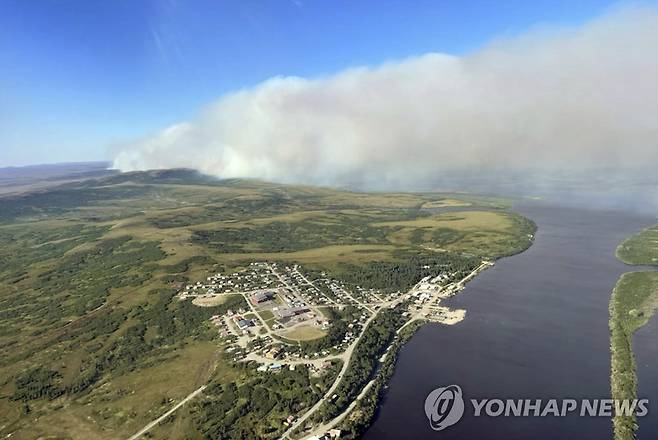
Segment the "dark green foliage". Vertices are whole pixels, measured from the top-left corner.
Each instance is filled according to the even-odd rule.
[[[160,265],[159,268],[165,272],[169,274],[178,274],[186,272],[192,267],[197,267],[201,265],[209,265],[217,263],[213,259],[207,256],[194,256],[172,265]]]
[[[371,227],[360,219],[354,219],[350,223],[349,218],[344,218],[342,223],[329,224],[307,220],[296,222],[272,222],[260,227],[228,228],[212,230],[195,231],[192,241],[205,245],[222,252],[236,252],[249,251],[242,246],[250,245],[261,251],[272,252],[294,251],[308,249],[330,245],[351,244],[383,244],[388,243],[384,229]]]
[[[314,381],[310,379],[308,370],[300,365],[294,372],[284,369],[277,373],[258,373],[251,369],[245,370],[246,375],[237,383],[227,383],[211,382],[201,399],[194,404],[194,419],[198,429],[206,439],[249,439],[278,438],[283,431],[283,419],[313,405],[321,393],[317,388],[311,386]]]
[[[135,198],[146,198],[156,189],[145,186],[121,186],[97,188],[77,185],[67,185],[44,192],[33,192],[21,195],[6,197],[2,198],[2,210],[0,210],[0,223],[14,221],[18,219],[43,219],[57,216],[80,207],[92,206],[104,201],[112,201]]]
[[[0,229],[0,281],[16,282],[26,272],[30,265],[55,258],[59,258],[76,246],[98,239],[109,228],[96,226],[89,226],[82,224],[72,224],[66,227],[37,229],[13,227]]]
[[[504,252],[492,256],[497,258],[514,255],[523,252],[532,244],[532,239],[529,237],[533,237],[537,230],[537,226],[535,222],[514,212],[508,214],[514,225],[513,231],[508,234],[506,239],[502,243],[504,246]]]
[[[2,198],[0,216],[0,365],[7,373],[3,383],[12,389],[8,393],[27,414],[34,399],[52,399],[62,395],[80,403],[91,389],[131,371],[144,369],[178,357],[182,347],[216,337],[218,331],[207,322],[210,316],[247,306],[239,295],[216,307],[199,307],[175,297],[176,289],[201,269],[220,273],[249,263],[243,257],[229,258],[216,252],[274,252],[304,250],[328,245],[386,244],[391,246],[349,250],[364,253],[360,265],[342,264],[340,254],[319,263],[316,268],[348,283],[386,290],[406,290],[426,274],[449,273],[458,277],[473,269],[480,259],[451,254],[431,253],[423,249],[424,241],[447,243],[457,239],[454,230],[438,230],[433,235],[422,229],[411,232],[411,242],[388,240],[395,228],[370,225],[379,222],[416,219],[431,214],[417,208],[436,195],[373,195],[236,180],[217,180],[186,169],[120,174],[106,179],[68,184],[39,192]],[[277,373],[256,373],[254,366],[243,362],[231,365],[233,384],[227,384],[225,375],[207,388],[206,397],[194,406],[194,420],[206,438],[280,438],[285,417],[307,410],[331,385],[337,369],[320,377],[310,376],[305,368]],[[360,343],[354,361],[339,390],[341,397],[326,414],[337,411],[379,370],[388,372],[391,366],[377,364],[377,359],[402,321],[383,310]],[[300,343],[302,352],[321,351],[340,342],[358,311],[347,308],[338,312],[328,307],[326,313],[333,324],[325,337]],[[512,252],[528,245],[524,236],[511,232],[498,240],[508,240]],[[163,265],[164,249],[172,255],[188,255],[193,248],[201,254],[173,264]],[[33,404],[34,412],[45,421],[54,405]],[[252,220],[291,213],[296,214],[277,222]],[[101,411],[105,401],[94,392],[93,413]],[[383,252],[382,261],[373,262],[368,252]],[[230,223],[184,228],[220,220],[234,221]],[[129,414],[137,421],[150,415]],[[154,230],[158,228],[181,227],[181,230]],[[129,221],[116,222],[112,220],[129,217]],[[27,417],[18,422],[25,428]],[[506,246],[499,241],[496,249]]]
[[[61,391],[55,383],[62,377],[56,372],[40,367],[28,371],[17,378],[15,382],[15,390],[11,400],[26,400],[35,399],[43,397],[54,398],[61,395]]]
[[[356,407],[348,418],[344,419],[340,426],[342,433],[341,438],[349,439],[358,439],[368,427],[375,415],[380,401],[384,394],[386,385],[392,376],[394,372],[398,354],[403,345],[407,342],[424,323],[420,321],[412,323],[403,330],[388,351],[387,357],[376,373],[376,379],[366,395],[362,399],[358,401]]]
[[[265,217],[294,212],[311,208],[305,205],[299,200],[291,200],[279,194],[265,194],[261,198],[253,199],[231,199],[221,202],[216,205],[210,205],[204,206],[202,210],[193,214],[183,213],[173,213],[169,215],[164,215],[152,220],[151,223],[155,226],[162,229],[176,227],[188,226],[216,221],[237,220],[247,217]]]
[[[331,308],[324,308],[322,312],[331,323],[328,333],[324,336],[317,339],[306,341],[300,341],[299,345],[304,352],[308,353],[312,353],[327,349],[341,342],[348,330],[348,323],[358,316],[359,310],[352,306],[348,306],[342,312]]]
[[[636,365],[632,342],[634,333],[643,326],[651,319],[655,312],[658,295],[658,271],[648,271],[646,272],[629,272],[622,275],[613,292],[609,306],[610,318],[609,322],[611,351],[611,382],[612,398],[617,399],[625,399],[632,400],[637,398],[637,383]],[[620,415],[613,418],[616,440],[629,440],[635,438],[635,432],[637,425],[635,416]]]
[[[151,278],[152,272],[144,269],[147,264],[160,260],[165,256],[157,242],[140,242],[126,236],[94,242],[92,246],[76,252],[64,254],[53,262],[34,279],[22,281],[31,288],[16,289],[17,294],[0,296],[0,335],[6,335],[13,329],[27,325],[38,326],[43,328],[61,326],[78,316],[82,316],[104,305],[111,289],[126,287],[138,287]],[[16,250],[17,261],[30,258],[30,248],[24,250]],[[91,234],[98,233],[92,229]]]
[[[55,268],[41,274],[33,285],[35,292],[47,293],[52,299],[56,294],[60,300],[46,311],[51,318],[71,315],[82,315],[102,305],[110,289],[128,286],[138,286],[151,277],[151,273],[133,270],[145,263],[159,260],[165,257],[157,242],[136,242],[127,236],[100,241],[94,248],[71,254],[61,260]]]
[[[327,421],[341,413],[353,400],[372,377],[378,363],[378,359],[386,348],[390,345],[398,328],[402,326],[405,321],[399,308],[394,310],[388,309],[382,310],[366,329],[353,354],[349,366],[336,390],[337,398],[324,404],[314,416],[316,420]]]
[[[461,278],[476,268],[481,262],[479,258],[462,256],[452,253],[430,253],[426,251],[396,252],[396,261],[378,261],[366,263],[359,265],[345,263],[339,264],[339,269],[335,275],[346,282],[368,288],[380,289],[384,291],[406,291],[424,277],[430,275],[435,275],[439,273],[451,274],[456,279]]]
[[[658,225],[648,228],[624,241],[617,249],[616,253],[618,258],[622,261],[628,264],[641,265],[658,265]]]
[[[226,313],[227,309],[235,309],[246,306],[243,298],[237,295],[229,298],[222,304],[214,307],[196,307],[188,300],[182,301],[176,300],[174,289],[164,289],[157,292],[159,300],[153,305],[137,310],[133,318],[137,323],[125,328],[119,337],[106,347],[100,346],[90,351],[89,356],[83,361],[80,374],[69,384],[55,383],[54,379],[58,378],[58,374],[46,375],[41,369],[24,378],[20,377],[16,379],[16,399],[28,400],[43,397],[53,398],[66,393],[79,393],[95,383],[106,373],[118,374],[138,368],[142,360],[149,356],[156,356],[158,351],[191,337],[210,336],[210,331],[202,324],[213,315]],[[127,313],[120,310],[114,310],[93,320],[79,331],[77,336],[80,341],[91,341],[102,336],[109,335],[117,331],[127,318]],[[157,336],[148,343],[144,337],[149,327],[157,328]],[[44,390],[38,393],[34,389]],[[44,386],[31,385],[37,383]]]
[[[433,244],[440,246],[444,246],[458,241],[465,236],[465,233],[458,231],[454,229],[446,228],[439,228],[433,230],[431,239]]]

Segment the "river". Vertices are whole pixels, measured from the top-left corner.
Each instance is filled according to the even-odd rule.
[[[608,439],[612,437],[611,419],[603,417],[496,417],[473,417],[469,402],[461,422],[440,432],[431,431],[423,409],[427,393],[438,387],[453,384],[462,386],[465,399],[476,398],[546,399],[551,398],[610,398],[609,374],[610,364],[608,318],[608,305],[611,292],[621,274],[632,269],[617,260],[614,254],[616,246],[630,235],[655,222],[653,216],[611,211],[598,211],[525,203],[514,210],[536,221],[539,228],[534,245],[524,253],[498,261],[494,267],[480,274],[460,293],[449,301],[449,306],[467,309],[466,320],[454,326],[426,324],[401,350],[395,372],[374,423],[363,437],[369,440],[400,439],[499,439],[503,440]],[[658,406],[658,392],[656,368],[652,374],[653,382],[646,378],[640,367],[641,382],[653,384],[652,389],[640,388],[640,396],[652,398]],[[655,342],[657,327],[653,321],[649,329]]]

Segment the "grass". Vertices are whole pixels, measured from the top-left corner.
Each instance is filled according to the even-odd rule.
[[[634,333],[652,318],[658,306],[658,271],[647,271],[645,272],[629,272],[622,275],[613,291],[610,302],[610,318],[609,323],[611,338],[611,394],[614,399],[637,399],[637,373],[632,341]],[[654,227],[646,230],[626,240],[617,250],[617,257],[628,264],[651,264],[658,261],[658,247],[656,243],[658,228]],[[635,438],[637,423],[635,416],[615,415],[613,421],[615,440],[631,440]]]
[[[371,226],[380,227],[396,227],[416,229],[417,228],[434,228],[447,227],[459,230],[470,230],[482,228],[486,228],[492,230],[506,230],[512,227],[513,225],[506,215],[502,213],[487,211],[461,211],[441,214],[435,216],[403,221],[394,221],[374,223]]]
[[[222,304],[226,301],[227,295],[219,295],[221,296],[205,297],[198,297],[192,300],[195,305],[203,307],[213,307]]]
[[[390,231],[387,236],[390,241],[401,245],[409,243],[420,244],[428,249],[460,252],[478,255],[498,257],[504,255],[514,248],[524,249],[530,239],[530,235],[534,233],[534,225],[527,223],[522,217],[508,212],[490,211],[460,211],[440,214],[433,216],[401,221],[374,222],[370,226],[386,228]]]
[[[228,253],[216,256],[219,262],[240,261],[297,261],[303,264],[318,265],[329,265],[331,266],[340,261],[357,263],[366,261],[387,260],[392,258],[391,253],[395,248],[395,246],[389,245],[357,245],[330,245],[301,251],[287,252],[265,252],[243,253]]]
[[[639,265],[654,265],[658,264],[658,226],[648,228],[626,240],[618,247],[616,252],[619,259],[628,264]]]
[[[323,188],[272,184],[249,180],[214,181],[183,171],[160,171],[117,175],[102,181],[88,181],[0,200],[0,421],[0,437],[12,433],[14,438],[64,437],[79,438],[126,438],[169,405],[162,397],[177,399],[199,386],[215,357],[217,331],[202,323],[212,311],[206,307],[184,308],[180,301],[166,301],[180,282],[203,280],[211,273],[228,273],[252,261],[263,260],[299,263],[320,272],[388,270],[409,255],[430,252],[427,247],[442,247],[451,252],[473,252],[484,249],[494,255],[514,250],[519,243],[527,245],[526,230],[515,215],[501,211],[503,200],[459,195],[389,193],[360,193]],[[39,367],[58,373],[66,387],[93,370],[98,359],[112,359],[87,388],[50,399],[45,397],[28,400],[30,412],[26,415],[23,402],[9,399],[14,394],[18,377]],[[479,210],[431,217],[422,207],[450,204],[454,207],[459,199]],[[184,410],[171,424],[156,429],[155,435],[179,432],[184,439],[192,425]],[[299,340],[313,340],[325,335],[318,328],[300,328],[285,336]],[[217,381],[227,383],[236,380],[231,369],[215,375]],[[222,299],[196,299],[209,307],[226,305]],[[194,240],[201,231],[210,231],[216,242]],[[275,322],[271,312],[261,311],[260,316],[269,324]],[[284,234],[276,241],[270,231]]]
[[[258,313],[263,321],[267,322],[274,319],[274,317],[275,317],[273,312],[269,310],[260,310],[262,311],[258,311]]]
[[[174,404],[169,399],[176,401],[181,399],[206,381],[215,359],[216,348],[214,344],[207,342],[192,345],[173,352],[150,367],[133,372],[101,384],[89,394],[78,398],[31,403],[32,413],[27,417],[22,417],[12,428],[24,433],[31,433],[25,437],[35,438],[41,437],[81,439],[85,438],[106,439],[127,438],[164,412]],[[66,408],[63,412],[59,407]]]
[[[423,209],[429,209],[451,207],[462,207],[471,206],[471,203],[462,200],[448,198],[424,203],[422,206]]]
[[[326,335],[328,333],[317,327],[310,325],[302,325],[294,328],[281,334],[284,338],[288,340],[299,341],[306,341],[311,340],[318,339]]]

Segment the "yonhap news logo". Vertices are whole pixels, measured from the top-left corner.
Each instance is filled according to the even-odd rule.
[[[463,415],[464,411],[464,402],[462,396],[462,391],[460,387],[456,385],[449,386],[435,389],[428,395],[425,401],[425,413],[429,420],[431,428],[436,431],[440,431],[457,423]]]
[[[599,417],[630,416],[643,417],[649,413],[649,399],[618,400],[614,399],[498,399],[468,399],[474,417],[486,416],[491,417],[564,417],[574,414],[583,417]],[[435,389],[429,393],[425,400],[424,409],[432,430],[441,431],[459,422],[465,413],[467,406],[460,385],[450,385]]]

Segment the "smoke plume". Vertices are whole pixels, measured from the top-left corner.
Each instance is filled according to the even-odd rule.
[[[560,170],[599,167],[628,167],[658,163],[658,10],[648,7],[619,10],[575,28],[534,30],[513,38],[494,41],[477,51],[461,56],[433,53],[370,67],[352,68],[323,78],[275,77],[255,86],[223,96],[192,121],[179,123],[156,134],[121,146],[113,165],[124,171],[159,168],[188,167],[221,177],[256,177],[274,181],[329,184],[395,182],[408,183],[428,179],[441,170],[462,168],[499,170],[537,168]]]

